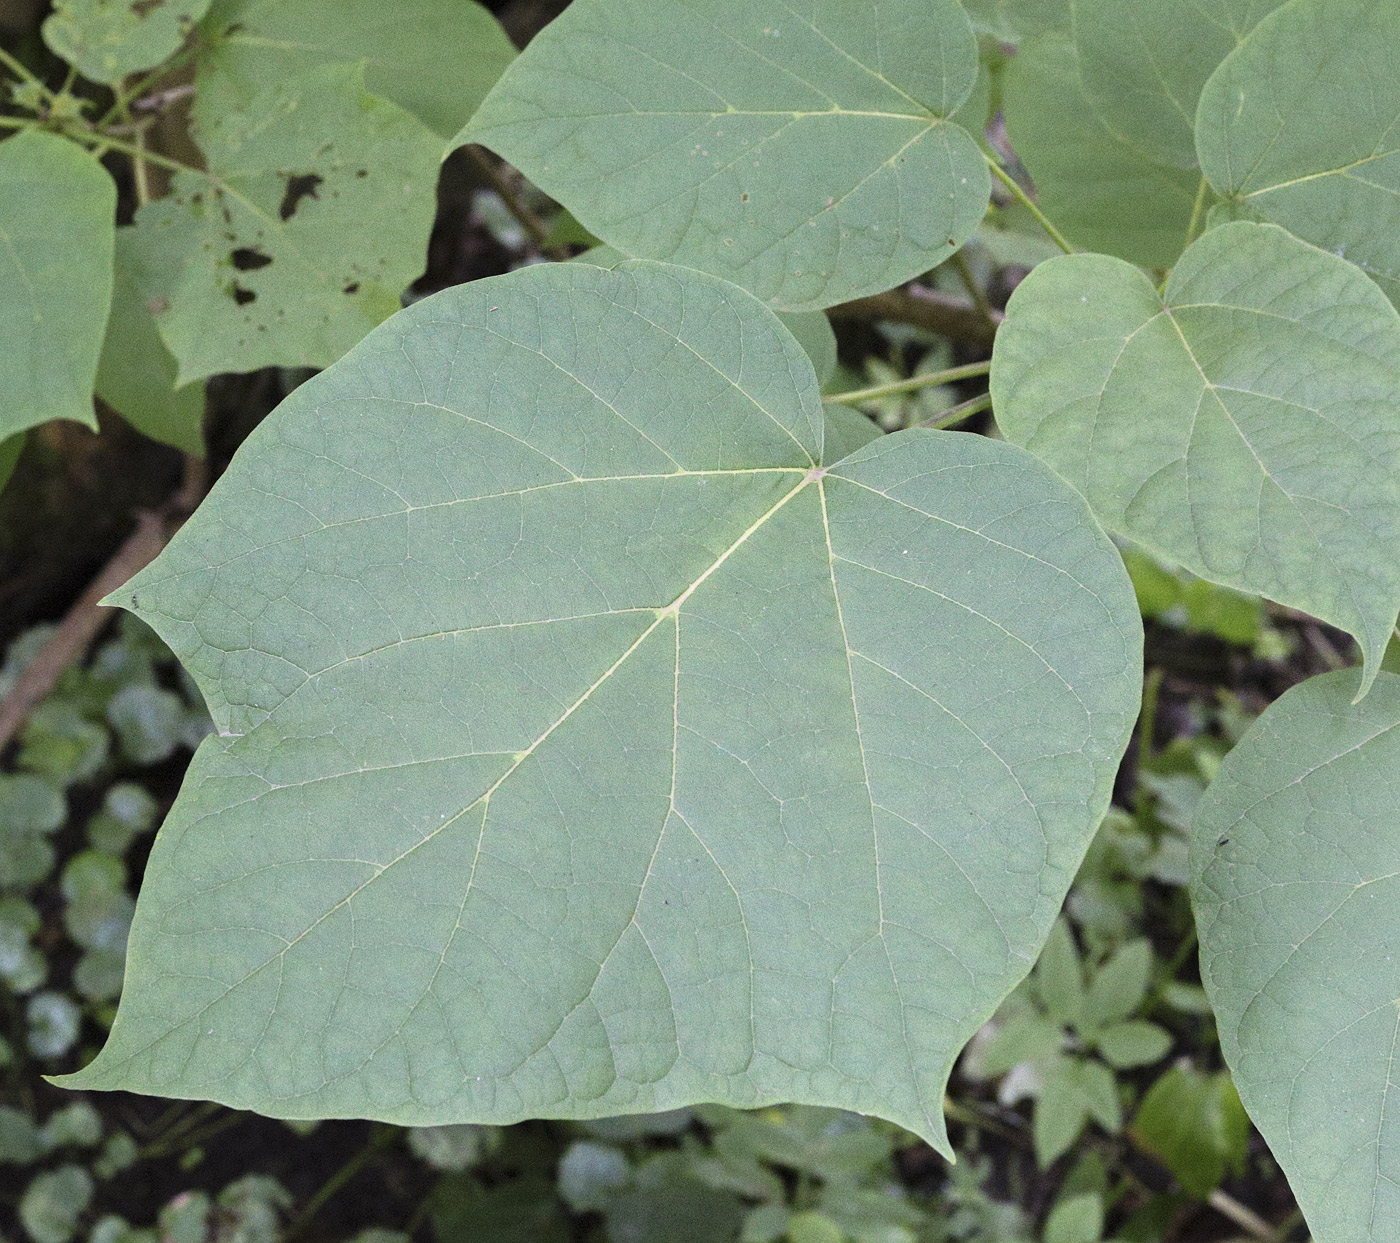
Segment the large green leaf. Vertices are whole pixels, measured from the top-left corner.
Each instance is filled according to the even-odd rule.
[[[577,0],[520,55],[460,137],[496,150],[563,203],[591,233],[630,255],[673,261],[734,280],[777,308],[811,310],[891,287],[938,264],[973,234],[988,204],[989,174],[975,139],[949,118],[971,95],[978,76],[977,47],[968,21],[954,0],[814,0],[799,11],[782,0]]]
[[[1095,114],[1083,90],[1075,47],[1067,36],[1052,34],[1026,42],[1008,64],[1002,79],[1003,109],[1008,137],[1034,181],[1040,206],[1057,226],[1078,246],[1109,253],[1149,267],[1169,268],[1184,247],[1199,178],[1192,172],[1154,162],[1114,134]]]
[[[414,305],[293,395],[254,433],[203,507],[157,561],[117,595],[169,641],[199,682],[217,721],[154,848],[133,929],[126,987],[108,1046],[70,1085],[209,1097],[285,1116],[364,1114],[406,1122],[597,1116],[711,1101],[748,1105],[791,1099],[883,1114],[946,1148],[941,1095],[955,1054],[1031,964],[1103,810],[1139,697],[1141,629],[1122,563],[1078,496],[1023,449],[967,434],[913,431],[883,438],[822,470],[822,413],[811,363],[773,315],[733,285],[688,270],[649,265],[543,265],[449,290]]]
[[[1197,104],[1204,84],[1219,64],[1281,0],[1116,0],[1072,0],[1075,36],[1085,88],[1108,127],[1152,160],[1186,169],[1195,168],[1197,161],[1194,132]]]
[[[1358,269],[1269,225],[1234,222],[1210,231],[1185,251],[1160,296],[1144,274],[1122,261],[1098,255],[1069,255],[1040,264],[1017,289],[996,342],[991,383],[998,420],[1008,438],[1033,450],[1083,493],[1105,525],[1205,578],[1306,610],[1356,635],[1363,648],[1368,683],[1378,669],[1400,602],[1400,315]]]
[[[154,314],[140,291],[150,278],[142,276],[148,257],[141,252],[160,239],[150,232],[127,228],[117,230],[112,306],[95,381],[97,395],[145,435],[196,456],[204,456],[203,420],[206,388],[201,381],[175,389],[176,362],[159,336]],[[157,267],[161,256],[154,256]]]
[[[1201,938],[1201,975],[1218,1021],[1221,1046],[1244,1104],[1285,1171],[1317,1243],[1389,1243],[1400,1235],[1400,1124],[1389,1101],[1400,1066],[1400,962],[1394,947],[1400,912],[1400,839],[1396,833],[1396,775],[1400,770],[1400,676],[1382,672],[1366,700],[1353,705],[1358,680],[1353,670],[1305,681],[1273,704],[1229,756],[1202,800],[1193,824],[1192,897]]]
[[[97,160],[74,143],[49,133],[27,130],[0,143],[0,439],[54,418],[68,418],[96,428],[91,394],[111,298],[116,186]]]
[[[49,48],[94,82],[113,84],[126,76],[160,64],[179,49],[209,7],[210,0],[55,0],[53,11],[42,26],[42,35]]]
[[[1292,0],[1261,23],[1240,48],[1220,65],[1201,94],[1196,126],[1200,165],[1214,187],[1241,211],[1282,225],[1305,239],[1346,257],[1378,281],[1394,301],[1400,302],[1400,63],[1400,7],[1391,0]]]
[[[142,300],[157,309],[159,333],[177,361],[179,386],[212,374],[275,365],[328,366],[400,305],[400,292],[420,273],[435,206],[435,189],[442,144],[422,123],[399,107],[364,90],[362,67],[330,64],[293,74],[258,93],[243,111],[223,112],[196,102],[193,128],[210,170],[176,173],[169,196],[139,209],[135,223]]]
[[[992,36],[1004,43],[1015,44],[1052,30],[1069,31],[1072,22],[1070,0],[964,0],[964,6],[976,32]]]
[[[336,62],[364,62],[367,89],[402,106],[447,139],[467,122],[516,53],[493,14],[473,0],[315,0],[217,0],[200,30],[211,46],[200,58],[199,90],[219,110],[243,108],[265,87],[317,65]]]

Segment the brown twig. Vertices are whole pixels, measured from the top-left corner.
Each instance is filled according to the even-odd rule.
[[[549,229],[521,198],[496,165],[481,148],[474,144],[467,144],[465,148],[469,156],[485,176],[511,213],[529,236],[537,248],[548,257],[557,261],[569,258],[566,250],[549,244]]]
[[[883,319],[910,324],[969,345],[989,347],[1005,313],[990,308],[987,317],[972,303],[914,285],[854,300],[831,308],[828,313],[832,318],[868,320]]]
[[[0,751],[7,747],[34,708],[49,694],[65,670],[82,659],[111,616],[111,610],[97,603],[151,562],[198,503],[207,486],[203,459],[188,457],[182,486],[159,511],[138,511],[135,530],[106,563],[58,625],[52,636],[0,701]]]

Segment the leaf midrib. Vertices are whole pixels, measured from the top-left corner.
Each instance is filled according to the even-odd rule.
[[[492,795],[568,720],[609,680],[665,621],[678,618],[682,607],[695,591],[792,500],[826,473],[823,469],[789,468],[802,476],[799,482],[751,523],[670,605],[657,609],[655,618],[606,670],[525,750],[514,754],[514,760],[494,783],[460,811],[436,826],[411,846],[386,863],[322,913],[300,933],[183,1021],[182,1026],[199,1019],[204,1013],[275,962],[281,960],[318,927],[386,873],[477,808],[482,808],[484,818]],[[479,839],[464,893],[464,902],[469,895],[481,844]],[[123,1064],[166,1038],[162,1036],[122,1058]]]

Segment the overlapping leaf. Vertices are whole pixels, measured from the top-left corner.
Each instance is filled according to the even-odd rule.
[[[977,48],[968,20],[953,0],[820,0],[797,9],[781,0],[576,0],[511,66],[460,138],[490,146],[562,202],[590,232],[631,256],[670,260],[732,279],[778,309],[815,309],[888,288],[938,264],[971,235],[987,207],[990,177],[975,139],[950,118],[971,95],[978,76]]]
[[[420,273],[433,212],[441,143],[425,126],[398,106],[365,91],[361,67],[329,64],[290,76],[258,93],[243,111],[219,112],[197,101],[194,129],[210,171],[176,173],[169,196],[139,209],[131,245],[139,254],[140,298],[154,309],[161,337],[177,361],[180,386],[218,372],[251,370],[265,365],[327,366],[400,306],[401,291]]]
[[[145,435],[196,456],[204,456],[203,418],[206,388],[201,381],[176,389],[176,362],[160,338],[153,311],[140,291],[150,278],[143,279],[142,241],[149,245],[152,236],[131,228],[117,230],[112,305],[95,381],[97,394]]]
[[[53,418],[66,418],[96,427],[92,401],[93,384],[111,299],[116,188],[103,167],[79,146],[53,134],[26,130],[0,143],[0,440]]]
[[[1210,580],[1301,608],[1356,635],[1365,656],[1367,686],[1376,673],[1400,603],[1400,315],[1354,266],[1268,225],[1235,222],[1210,231],[1185,251],[1161,297],[1140,271],[1119,260],[1093,255],[1067,256],[1040,264],[1017,290],[996,343],[992,379],[998,421],[1010,439],[1033,450],[1084,493],[1104,524]]]
[[[1050,34],[1023,44],[1003,73],[1003,107],[1008,138],[1033,179],[1040,206],[1073,243],[1088,249],[1106,252],[1145,266],[1169,268],[1183,248],[1198,186],[1197,174],[1152,161],[1114,133],[1096,116],[1085,94],[1073,41],[1064,35]]]
[[[1238,212],[1278,223],[1310,242],[1343,255],[1371,275],[1394,301],[1400,302],[1400,58],[1400,7],[1390,0],[1291,0],[1259,25],[1242,46],[1220,65],[1201,94],[1197,123],[1197,140],[1202,170]]]
[[[53,11],[45,21],[41,32],[49,48],[92,81],[112,85],[128,75],[156,66],[178,51],[210,5],[210,0],[55,0]]]
[[[1400,915],[1400,840],[1395,832],[1400,764],[1400,677],[1382,672],[1366,700],[1353,705],[1357,674],[1349,670],[1309,680],[1274,703],[1230,755],[1202,800],[1193,825],[1192,894],[1200,934],[1202,979],[1217,1017],[1222,1047],[1241,1098],[1286,1174],[1317,1243],[1387,1243],[1400,1235],[1400,1123],[1388,1098],[1400,1071],[1400,961],[1395,952],[1395,931]]]
[[[200,60],[199,90],[213,111],[245,109],[261,89],[317,65],[340,62],[366,64],[366,88],[412,112],[445,139],[451,137],[466,123],[514,56],[514,48],[492,14],[473,0],[398,0],[390,5],[377,0],[217,0],[200,30],[209,45]]]
[[[204,742],[150,861],[132,935],[127,986],[108,1046],[70,1085],[210,1097],[280,1115],[365,1115],[411,1122],[593,1116],[715,1101],[751,1105],[790,1098],[883,1114],[947,1149],[940,1102],[952,1058],[1032,962],[1102,812],[1137,704],[1141,634],[1122,563],[1078,496],[1028,453],[978,436],[914,431],[883,438],[823,470],[823,417],[811,363],[773,315],[733,285],[676,267],[558,264],[454,288],[411,307],[294,394],[250,438],[202,511],[119,597],[172,643],[205,691],[220,733]]]
[[[1204,5],[1195,0],[1073,0],[1074,32],[1085,87],[1108,127],[1153,161],[1190,170],[1197,161],[1193,130],[1198,100],[1210,74],[1281,0],[1212,0]]]

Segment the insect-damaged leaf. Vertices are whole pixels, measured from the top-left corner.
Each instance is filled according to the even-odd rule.
[[[81,147],[56,135],[30,130],[0,142],[0,440],[53,418],[66,418],[96,427],[92,401],[93,383],[111,299],[116,187],[104,168]]]
[[[1400,118],[1400,7],[1391,0],[1293,0],[1263,20],[1244,43],[1219,66],[1201,94],[1197,122],[1197,143],[1202,170],[1234,211],[1278,223],[1308,241],[1341,254],[1364,270],[1400,304],[1400,150],[1395,139]]]
[[[996,342],[992,378],[998,420],[1009,439],[1033,449],[1082,492],[1105,524],[1207,579],[1301,608],[1356,635],[1365,656],[1367,686],[1379,666],[1400,603],[1400,437],[1400,316],[1359,269],[1272,226],[1234,222],[1210,231],[1185,251],[1160,297],[1144,273],[1122,261],[1092,254],[1061,257],[1039,265],[1015,292]]]
[[[629,255],[674,261],[734,280],[777,308],[811,310],[891,287],[939,264],[972,234],[987,207],[990,177],[974,137],[949,118],[971,96],[978,77],[977,47],[967,18],[952,0],[818,0],[798,10],[780,0],[577,0],[519,56],[459,138],[493,148],[566,206],[591,233]]]
[[[435,187],[442,144],[423,124],[396,105],[366,92],[360,66],[326,65],[290,76],[258,93],[244,112],[209,111],[197,100],[193,126],[210,171],[177,173],[168,196],[138,210],[135,227],[144,235],[132,242],[146,258],[140,294],[157,312],[160,335],[178,362],[180,386],[215,373],[278,365],[327,366],[399,306],[401,291],[420,273],[435,205]]]
[[[215,110],[242,109],[262,88],[315,65],[336,62],[365,62],[367,89],[411,111],[445,139],[451,137],[467,122],[516,53],[493,14],[472,0],[345,0],[217,0],[200,29],[209,46],[200,61],[199,91]]]
[[[152,854],[132,935],[126,990],[107,1049],[71,1085],[214,1098],[279,1115],[365,1115],[416,1123],[594,1116],[714,1101],[743,1105],[791,1099],[882,1114],[947,1147],[940,1102],[953,1057],[1033,961],[1103,809],[1137,704],[1142,632],[1122,563],[1078,496],[1024,450],[966,434],[913,431],[880,439],[822,472],[822,413],[811,363],[773,315],[725,281],[661,265],[556,264],[454,288],[414,305],[296,392],[252,435],[199,514],[118,598],[157,628],[200,682],[221,733],[205,741]]]
[[[1201,975],[1218,1021],[1221,1046],[1244,1104],[1285,1172],[1317,1243],[1386,1243],[1400,1235],[1400,1129],[1388,1096],[1397,1078],[1400,976],[1394,936],[1400,912],[1400,840],[1396,833],[1396,775],[1400,770],[1400,676],[1382,672],[1367,698],[1355,706],[1356,672],[1345,671],[1312,679],[1290,690],[1270,707],[1225,761],[1194,816],[1192,850],[1192,898],[1201,940]]]
[[[112,85],[127,75],[158,65],[177,51],[208,8],[211,0],[55,0],[53,13],[43,22],[42,35],[49,48],[92,81]]]

